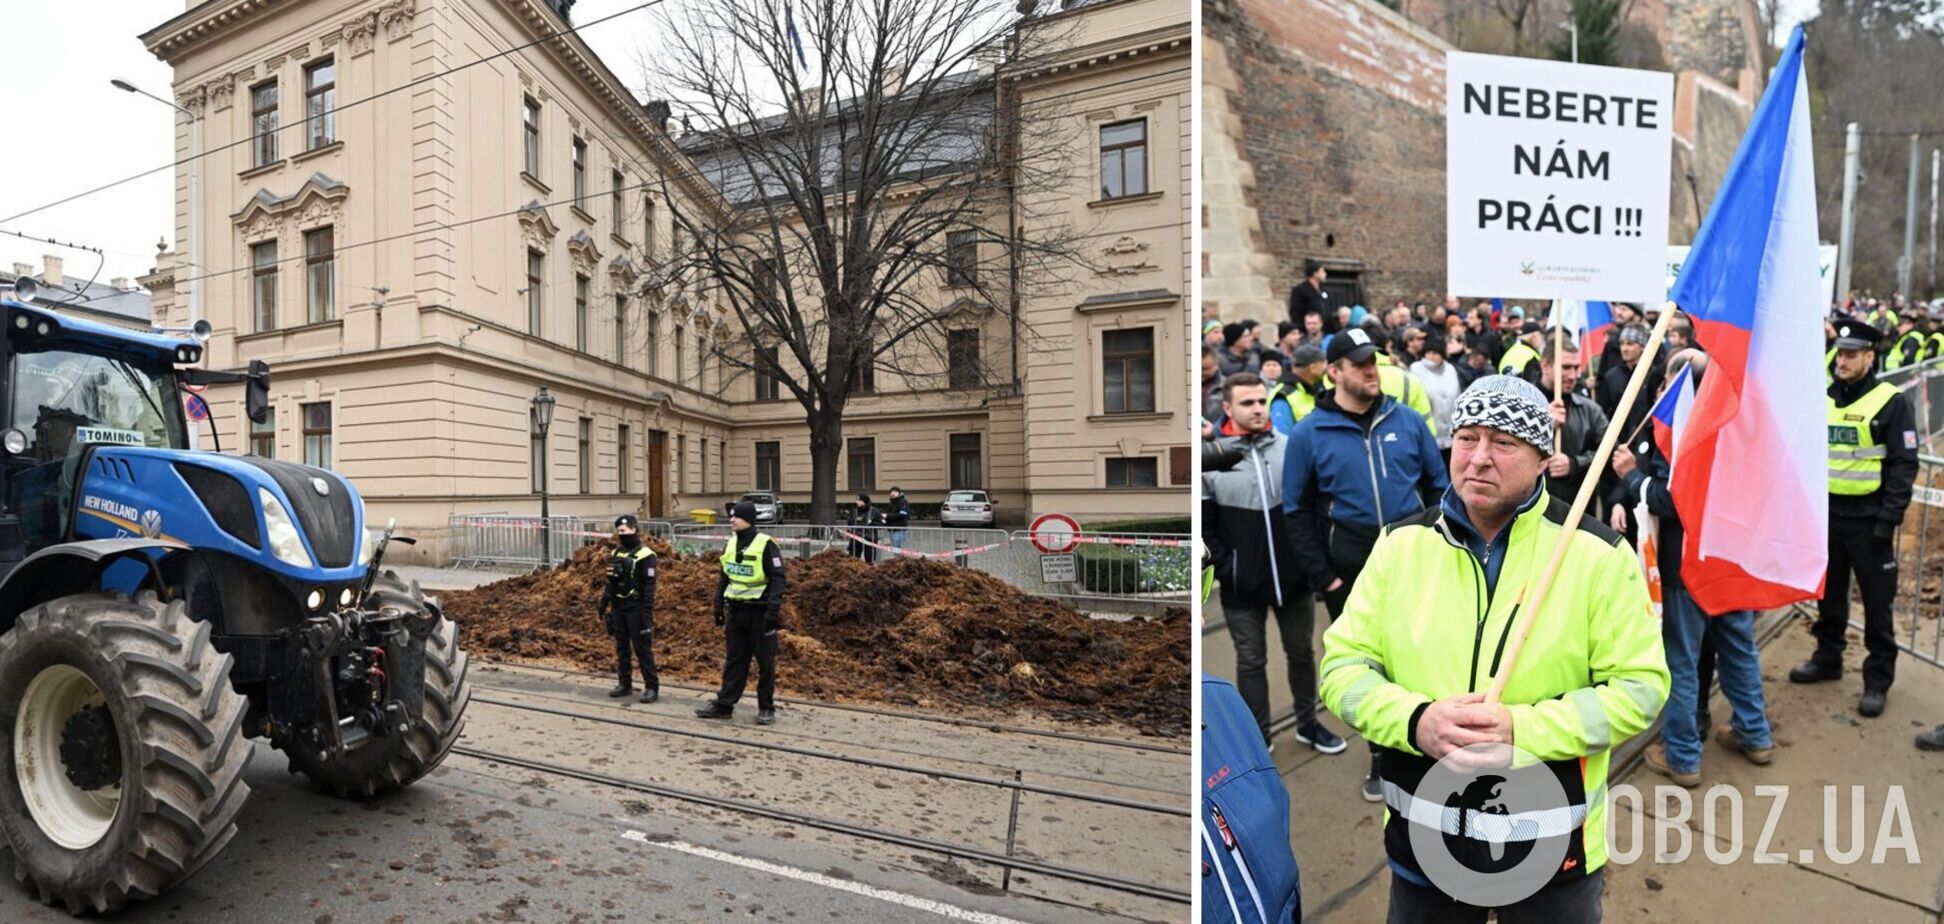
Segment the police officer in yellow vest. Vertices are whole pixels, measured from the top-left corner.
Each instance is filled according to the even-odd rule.
[[[1536,384],[1539,375],[1538,365],[1542,362],[1541,352],[1545,336],[1543,326],[1535,321],[1526,321],[1521,329],[1519,337],[1505,352],[1501,358],[1498,367],[1499,374],[1514,375]]]
[[[732,507],[730,522],[734,530],[720,558],[721,574],[715,594],[714,617],[717,627],[726,627],[726,657],[722,687],[715,698],[696,710],[700,718],[729,719],[747,683],[750,659],[754,658],[758,666],[758,724],[773,725],[777,638],[785,586],[784,565],[778,545],[771,537],[754,529],[755,505],[741,500]]]
[[[608,694],[615,699],[632,694],[630,652],[639,660],[643,679],[642,703],[654,703],[658,697],[658,673],[653,653],[653,615],[656,568],[656,554],[642,541],[636,516],[624,513],[613,523],[617,545],[611,559],[607,583],[600,605],[600,611],[616,644],[618,686]]]
[[[1925,348],[1920,361],[1929,361],[1944,355],[1944,312],[1937,309],[1931,309],[1928,315],[1930,323],[1930,332],[1927,336]]]
[[[1896,322],[1898,335],[1885,362],[1885,370],[1895,370],[1914,365],[1920,361],[1923,353],[1926,334],[1917,329],[1918,314],[1907,310],[1902,316],[1897,316]]]
[[[1826,406],[1829,446],[1828,564],[1814,632],[1818,647],[1810,659],[1790,672],[1792,683],[1811,683],[1840,679],[1849,617],[1850,575],[1853,570],[1864,608],[1866,657],[1863,663],[1863,691],[1857,709],[1865,718],[1881,715],[1894,674],[1897,651],[1892,606],[1899,575],[1893,540],[1909,505],[1918,468],[1918,433],[1913,405],[1895,386],[1877,379],[1872,370],[1881,333],[1858,320],[1837,321],[1835,376],[1828,389]]]

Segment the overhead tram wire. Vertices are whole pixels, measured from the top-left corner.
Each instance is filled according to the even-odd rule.
[[[329,110],[277,128],[278,133],[310,123],[312,119],[330,117],[339,112],[392,95],[428,82],[445,78],[471,68],[553,40],[659,4],[665,0],[647,0],[636,5],[590,21],[551,32],[538,38],[448,69],[411,80],[405,83],[337,106]],[[256,134],[250,134],[230,143],[82,191],[30,209],[0,218],[1,225],[114,188],[157,173],[175,168],[214,154],[252,143],[256,140]]]

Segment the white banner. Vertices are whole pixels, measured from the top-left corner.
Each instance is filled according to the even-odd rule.
[[[1667,73],[1458,52],[1447,53],[1447,291],[1481,297],[1646,301],[1660,300],[1665,292],[1656,267],[1665,257],[1671,157],[1672,75]]]
[[[1822,300],[1821,307],[1825,310],[1829,309],[1834,300],[1837,245],[1824,243],[1818,246],[1818,266]],[[1667,245],[1666,291],[1671,294],[1689,250],[1690,245]]]

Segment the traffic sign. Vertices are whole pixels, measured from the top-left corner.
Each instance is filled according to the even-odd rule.
[[[205,399],[198,395],[192,395],[185,396],[185,410],[189,419],[195,421],[205,421],[209,419],[210,412]]]
[[[1070,583],[1077,582],[1079,578],[1076,555],[1071,553],[1043,554],[1040,559],[1042,581],[1047,584]]]
[[[1072,517],[1058,513],[1046,513],[1033,520],[1029,528],[1029,540],[1041,553],[1054,554],[1072,552],[1080,543],[1080,526]]]

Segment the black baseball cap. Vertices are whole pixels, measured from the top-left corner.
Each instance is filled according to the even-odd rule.
[[[1354,363],[1361,363],[1369,359],[1378,352],[1378,347],[1371,337],[1361,327],[1351,327],[1333,336],[1328,347],[1327,360],[1331,365],[1340,360],[1347,359]]]
[[[1847,349],[1867,349],[1874,350],[1883,338],[1882,332],[1868,323],[1858,320],[1844,320],[1835,324],[1836,331],[1835,348],[1840,350]]]

